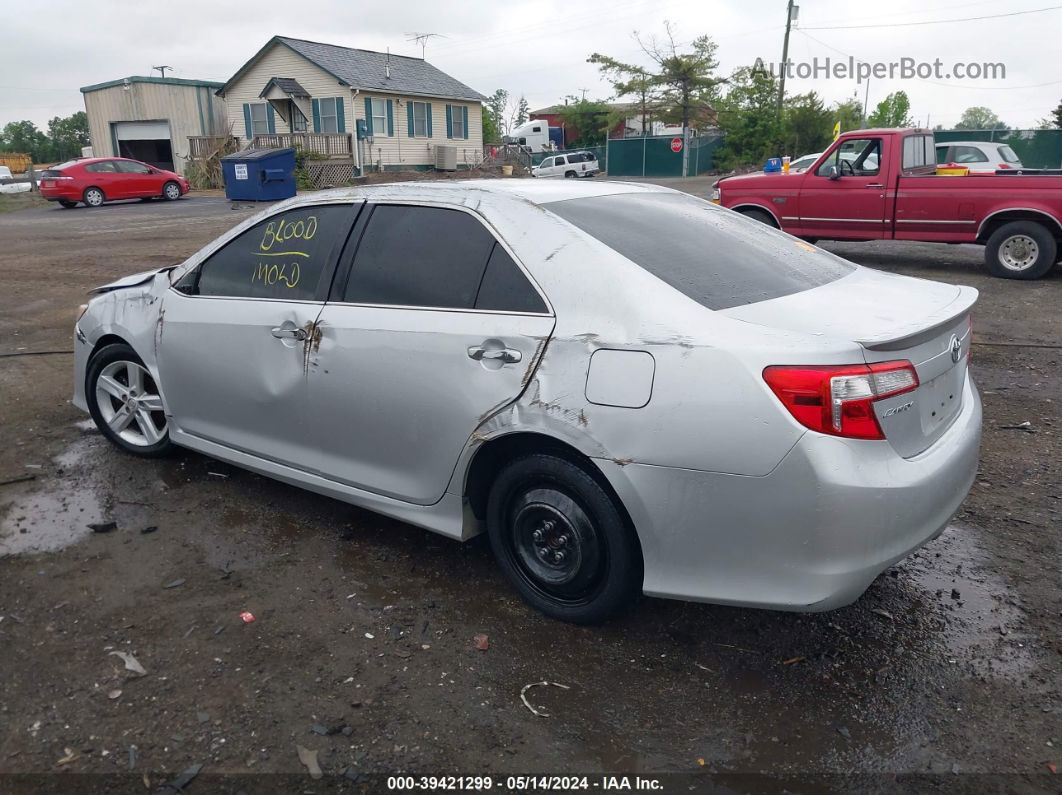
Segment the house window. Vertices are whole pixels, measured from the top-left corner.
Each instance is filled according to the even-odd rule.
[[[412,102],[413,110],[413,128],[415,137],[428,137],[428,107],[427,103],[419,102]]]
[[[252,135],[264,135],[269,133],[266,103],[252,103],[250,106]]]
[[[375,98],[370,99],[371,113],[371,126],[373,136],[384,136],[388,135],[388,131],[386,105],[386,101],[382,99]]]
[[[291,127],[293,132],[306,132],[308,126],[307,119],[301,111],[294,101],[290,101],[290,105]]]
[[[319,100],[320,126],[320,132],[327,133],[338,133],[338,128],[336,104],[339,98],[323,98]]]
[[[452,138],[467,138],[464,124],[464,115],[462,106],[452,105]]]

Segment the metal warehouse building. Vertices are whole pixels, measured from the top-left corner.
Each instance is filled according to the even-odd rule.
[[[214,94],[224,84],[219,82],[158,77],[132,76],[80,88],[84,96],[94,157],[121,156],[143,161],[165,169],[183,173],[188,152],[188,136],[209,136],[226,134],[228,125],[224,101]]]

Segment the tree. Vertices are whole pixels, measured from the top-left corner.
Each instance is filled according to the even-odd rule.
[[[525,97],[521,95],[517,104],[514,117],[511,120],[511,128],[518,127],[528,121],[529,115],[529,105]]]
[[[509,133],[506,110],[509,100],[509,91],[499,88],[487,99],[484,117],[484,140],[496,141],[499,133],[505,134]],[[487,139],[488,119],[495,132],[494,137]]]
[[[1052,111],[1053,123],[1056,128],[1062,129],[1062,101],[1060,101],[1058,106]]]
[[[988,108],[983,106],[974,106],[966,109],[962,114],[960,121],[956,124],[955,129],[976,130],[1005,130],[1010,129],[997,115]]]
[[[860,129],[863,125],[863,121],[862,117],[863,111],[862,105],[858,99],[853,98],[835,104],[833,111],[834,122],[840,122],[840,131],[843,132]]]
[[[582,99],[570,96],[567,103],[560,108],[559,115],[566,131],[566,139],[574,132],[577,136],[567,143],[571,147],[576,148],[602,145],[607,137],[609,128],[610,108],[605,102]]]
[[[64,160],[80,155],[82,147],[89,145],[90,140],[87,117],[85,111],[79,111],[66,118],[54,117],[48,124],[48,134],[52,147],[51,159]]]
[[[743,67],[736,70],[729,79],[729,90],[718,102],[719,127],[727,134],[716,158],[721,168],[727,170],[750,164],[761,164],[766,157],[777,155],[781,138],[777,108],[778,83],[766,69]]]
[[[674,29],[670,22],[664,21],[665,39],[660,41],[654,35],[644,42],[636,33],[635,37],[642,50],[657,66],[652,81],[659,90],[662,120],[680,122],[684,130],[689,128],[693,113],[697,110],[710,110],[718,98],[719,84],[726,81],[715,78],[714,71],[719,66],[716,56],[717,46],[708,35],[701,35],[693,40],[688,51],[680,52],[674,38]]]
[[[34,123],[27,120],[7,123],[0,134],[0,151],[26,153],[30,155],[35,162],[44,162],[50,159],[52,148],[47,135],[38,129]]]
[[[782,151],[795,158],[808,153],[822,151],[832,138],[832,131],[834,124],[834,114],[814,91],[804,94],[785,97],[783,107],[782,138]]]
[[[904,91],[899,91],[890,94],[878,104],[867,120],[867,126],[874,128],[889,128],[910,127],[913,123],[910,117],[910,100]]]
[[[633,104],[641,121],[641,132],[642,136],[650,134],[654,114],[660,109],[660,99],[654,76],[643,67],[624,63],[599,53],[593,53],[586,61],[598,65],[600,71],[610,82],[617,98],[632,97],[636,100]],[[625,121],[630,113],[623,113],[624,118],[610,117],[611,122]]]

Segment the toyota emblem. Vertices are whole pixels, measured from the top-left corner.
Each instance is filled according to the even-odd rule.
[[[957,363],[961,355],[962,347],[960,340],[956,335],[952,335],[949,346],[951,359],[953,363]]]

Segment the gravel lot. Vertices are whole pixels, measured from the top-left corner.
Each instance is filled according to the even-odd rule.
[[[881,576],[857,604],[828,614],[800,615],[644,599],[632,615],[603,627],[580,628],[548,621],[524,607],[502,580],[482,538],[465,545],[191,454],[160,461],[135,460],[111,448],[71,404],[71,357],[7,354],[69,350],[74,313],[87,289],[122,275],[179,261],[252,212],[217,198],[188,198],[176,203],[114,204],[95,210],[33,207],[0,215],[0,646],[0,791],[154,789],[195,765],[204,766],[187,791],[325,791],[385,788],[379,774],[680,773],[682,786],[725,782],[732,790],[927,790],[1057,792],[1054,764],[1062,764],[1061,417],[1062,270],[1031,284],[993,279],[981,273],[979,247],[901,243],[825,244],[832,251],[871,267],[978,287],[972,370],[985,400],[985,432],[980,476],[952,527],[926,548]],[[569,686],[532,688],[526,695],[550,716],[537,718],[520,701],[522,686],[545,680]],[[311,780],[296,747],[315,751],[326,778]],[[125,671],[118,651],[133,654],[147,675]],[[114,532],[92,533],[88,523],[116,521]],[[489,636],[488,650],[474,648],[478,634]]]

